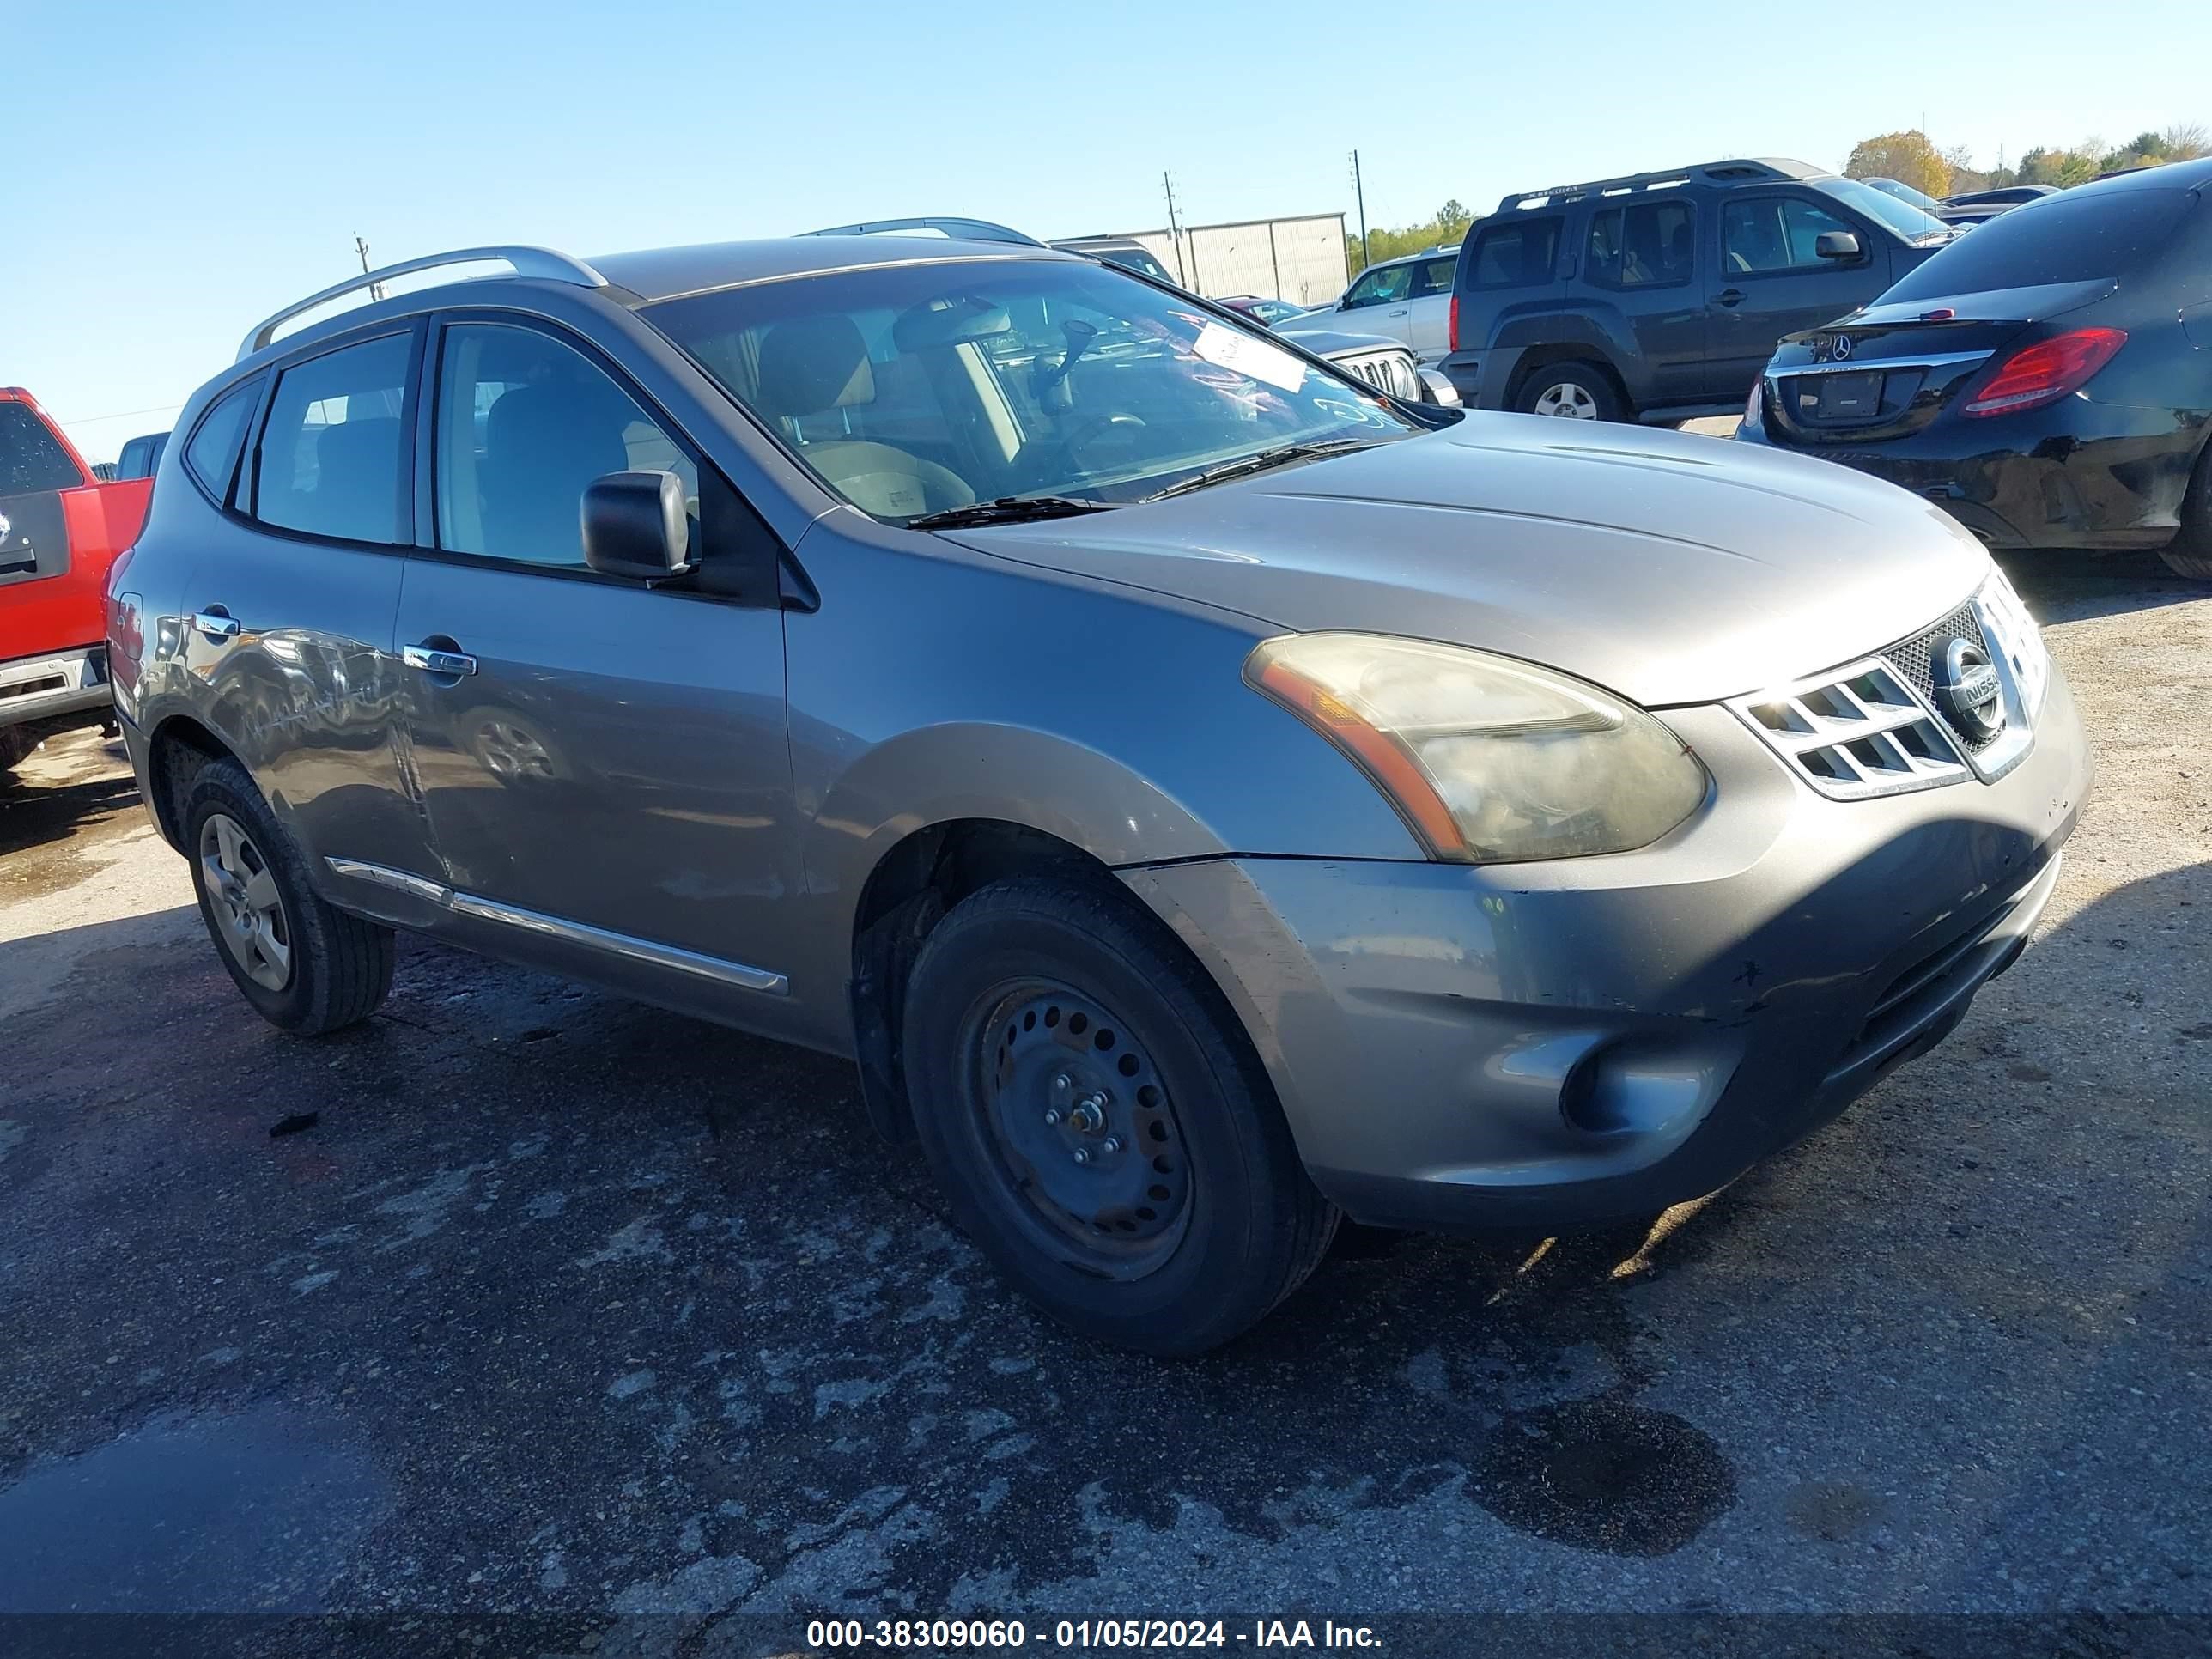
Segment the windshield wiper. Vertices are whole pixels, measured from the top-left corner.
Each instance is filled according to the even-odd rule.
[[[1227,480],[1268,470],[1293,462],[1371,447],[1384,441],[1362,438],[1336,438],[1282,445],[1201,471],[1142,498],[1139,501],[1153,501],[1187,493]]]
[[[1111,509],[1113,503],[1054,495],[1002,497],[988,501],[980,501],[935,511],[908,520],[908,528],[930,530],[1038,520]]]

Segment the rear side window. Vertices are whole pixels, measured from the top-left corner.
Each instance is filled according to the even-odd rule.
[[[1475,289],[1503,288],[1540,284],[1553,281],[1562,221],[1555,216],[1495,226],[1479,232],[1469,250],[1468,286]]]
[[[1451,290],[1458,256],[1455,254],[1425,262],[1417,267],[1409,297],[1416,299],[1447,294]]]
[[[2033,285],[2103,280],[2129,275],[2158,254],[2197,198],[2191,192],[2165,188],[2137,188],[2104,193],[2051,197],[2017,208],[1974,228],[1909,273],[1884,296],[1886,300],[1909,301]]]
[[[1587,240],[1584,271],[1587,280],[1609,286],[1626,288],[1668,285],[1688,282],[1695,273],[1693,207],[1686,201],[1671,201],[1606,210],[1593,216]]]
[[[281,372],[258,450],[254,515],[271,526],[325,538],[382,544],[402,541],[405,391],[411,354],[411,336],[389,336],[326,353]]]
[[[78,488],[86,483],[84,476],[44,422],[24,403],[0,400],[0,496]]]
[[[184,454],[185,465],[197,481],[219,504],[227,501],[244,431],[259,395],[263,382],[257,378],[227,392],[207,410],[194,430]]]

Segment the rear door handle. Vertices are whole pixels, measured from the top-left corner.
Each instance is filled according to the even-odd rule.
[[[216,606],[195,614],[191,619],[193,627],[208,641],[217,643],[228,642],[238,637],[242,630],[242,624],[228,615],[222,606]]]
[[[1741,301],[1746,296],[1744,291],[1735,288],[1730,288],[1722,291],[1717,297],[1717,302],[1723,307],[1734,307]]]
[[[406,665],[436,676],[459,677],[476,674],[477,667],[477,659],[466,653],[434,648],[425,645],[408,645],[402,648],[402,659]]]

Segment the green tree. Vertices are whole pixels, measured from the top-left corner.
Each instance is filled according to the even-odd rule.
[[[1924,132],[1913,129],[1882,135],[1862,142],[1854,148],[1844,170],[1847,176],[1861,178],[1892,178],[1938,198],[1950,193],[1950,167]]]

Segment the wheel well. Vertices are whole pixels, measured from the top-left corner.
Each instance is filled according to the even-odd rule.
[[[970,819],[933,824],[908,835],[878,861],[864,887],[854,927],[850,993],[855,1042],[866,1109],[877,1129],[896,1143],[913,1138],[911,1109],[904,1085],[901,1033],[906,985],[925,940],[944,915],[966,896],[992,882],[1020,874],[1060,874],[1119,889],[1108,866],[1082,849],[1048,834],[1006,821]]]
[[[1632,412],[1636,407],[1617,368],[1600,349],[1585,344],[1563,344],[1534,346],[1524,354],[1508,387],[1505,401],[1509,408],[1516,406],[1530,379],[1543,368],[1566,362],[1585,363],[1604,374],[1625,410]]]
[[[149,739],[149,769],[151,805],[165,838],[175,848],[183,848],[183,800],[198,771],[210,761],[231,757],[228,748],[201,724],[187,716],[174,716],[161,723]]]

